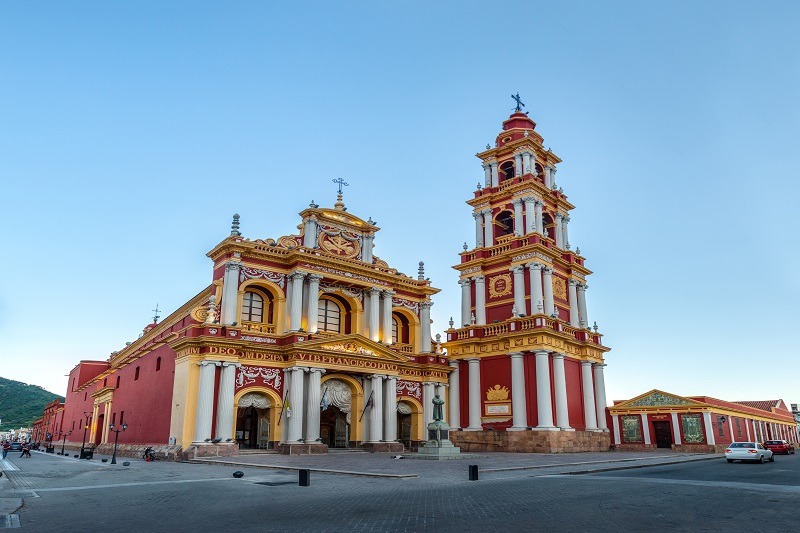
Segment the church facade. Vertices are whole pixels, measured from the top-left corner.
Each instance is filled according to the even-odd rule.
[[[301,212],[300,233],[273,239],[247,239],[240,233],[239,216],[235,214],[230,235],[207,254],[212,262],[212,283],[162,322],[148,325],[141,337],[104,361],[83,361],[72,370],[58,438],[71,431],[67,443],[106,446],[114,440],[110,427],[126,427],[119,437],[120,444],[154,443],[189,456],[234,454],[239,448],[280,450],[284,453],[323,453],[333,447],[366,447],[374,451],[400,451],[417,446],[424,438],[424,425],[431,420],[434,394],[443,394],[450,368],[440,349],[431,343],[430,297],[438,292],[425,277],[422,262],[415,277],[403,274],[372,253],[378,225],[347,212],[341,193],[332,209],[313,204]]]
[[[458,323],[451,323],[445,345],[450,366],[450,423],[464,431],[454,433],[453,442],[466,451],[581,451],[609,449],[604,376],[605,363],[604,354],[608,351],[596,326],[591,330],[586,301],[587,279],[590,272],[579,249],[571,249],[568,231],[572,206],[554,177],[561,159],[543,145],[543,137],[535,131],[536,123],[518,108],[505,122],[493,145],[478,154],[484,170],[484,179],[466,202],[472,209],[475,235],[472,247],[466,243],[457,266],[461,295],[461,310]]]

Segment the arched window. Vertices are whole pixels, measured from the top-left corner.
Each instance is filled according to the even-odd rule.
[[[399,325],[397,319],[393,317],[392,320],[392,342],[394,343],[398,343],[399,341]]]
[[[318,330],[339,333],[341,332],[341,309],[337,303],[332,300],[326,299],[320,299],[318,306]]]
[[[258,322],[262,322],[264,314],[264,300],[262,296],[257,293],[248,291],[244,293],[242,311],[242,321]]]
[[[512,234],[514,229],[513,213],[509,211],[503,211],[498,214],[494,221],[495,231],[495,237],[500,237]]]
[[[515,167],[513,161],[509,161],[504,163],[500,166],[500,182],[510,179],[514,177],[515,173]]]

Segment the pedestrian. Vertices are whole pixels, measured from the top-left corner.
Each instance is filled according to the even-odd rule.
[[[22,444],[22,453],[19,458],[25,457],[31,458],[30,448],[30,444],[26,442]]]
[[[2,444],[2,458],[5,460],[11,447],[10,443],[8,441],[4,441]]]

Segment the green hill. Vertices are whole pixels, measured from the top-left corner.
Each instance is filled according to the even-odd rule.
[[[30,385],[20,382],[0,377],[0,421],[1,419],[0,430],[5,431],[22,427],[32,427],[33,421],[42,416],[45,405],[55,399],[65,400],[64,398],[35,385]]]

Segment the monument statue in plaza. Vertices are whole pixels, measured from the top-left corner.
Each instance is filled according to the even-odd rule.
[[[427,431],[428,435],[426,443],[417,452],[421,455],[436,457],[446,457],[460,454],[460,448],[454,446],[449,438],[450,427],[444,420],[444,405],[445,401],[437,394],[432,398],[433,409],[432,413],[433,421],[427,425]]]

